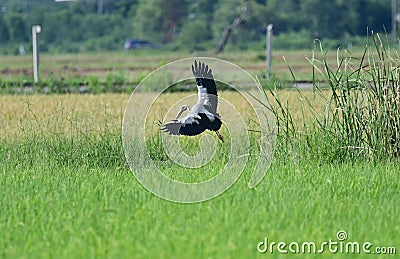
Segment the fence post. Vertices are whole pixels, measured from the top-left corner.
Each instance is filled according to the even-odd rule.
[[[273,31],[272,33],[273,24],[269,24],[267,27],[266,38],[266,78],[269,79],[270,79],[272,71],[272,37]]]
[[[33,72],[34,82],[35,84],[38,83],[39,79],[39,39],[38,41],[39,36],[38,35],[41,31],[41,26],[39,25],[36,25],[32,26],[32,33],[33,53]]]
[[[397,9],[397,0],[393,0],[391,1],[392,5],[391,9],[392,11],[392,36],[395,41],[397,40]]]

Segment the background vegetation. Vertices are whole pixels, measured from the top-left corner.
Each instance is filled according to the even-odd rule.
[[[228,42],[227,49],[263,49],[266,24],[274,23],[275,47],[284,49],[303,48],[312,48],[314,38],[323,40],[326,48],[331,47],[358,45],[366,34],[367,28],[376,32],[391,30],[391,16],[390,1],[368,0],[359,1],[355,0],[343,1],[305,0],[301,1],[255,0],[246,1],[240,0],[198,0],[194,1],[182,0],[165,1],[161,0],[104,0],[100,1],[84,0],[73,2],[56,2],[52,0],[1,0],[0,5],[0,31],[1,53],[18,54],[20,45],[25,47],[26,51],[30,51],[31,25],[36,24],[42,25],[41,42],[41,50],[57,53],[122,49],[125,40],[131,38],[151,41],[159,46],[171,49],[196,50],[207,50],[215,48],[224,28],[239,15],[246,2],[248,9],[247,15],[244,20],[233,32]]]

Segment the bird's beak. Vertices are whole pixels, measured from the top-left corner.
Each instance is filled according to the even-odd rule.
[[[190,110],[189,106],[186,105],[182,107],[180,111],[176,117],[176,119],[178,119],[184,111],[188,110],[189,111]]]

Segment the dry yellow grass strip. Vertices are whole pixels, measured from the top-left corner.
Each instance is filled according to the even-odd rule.
[[[0,129],[1,140],[17,137],[26,131],[34,131],[55,134],[66,134],[78,131],[87,134],[96,134],[106,128],[110,130],[120,130],[124,111],[130,95],[126,94],[112,94],[84,95],[73,94],[69,95],[34,95],[30,96],[14,95],[5,95],[0,97],[0,116],[1,120]],[[147,123],[153,123],[159,120],[164,121],[175,116],[183,104],[194,105],[197,100],[196,92],[190,93],[166,93],[161,95],[154,104],[147,119]],[[254,114],[250,106],[241,95],[235,92],[226,91],[220,93],[220,103],[219,112],[223,118],[230,113],[229,107],[222,105],[223,100],[233,105],[244,118],[251,118]],[[284,104],[288,104],[295,123],[303,124],[303,117],[300,106],[308,107],[297,91],[286,90],[278,92],[279,97]],[[325,103],[322,98],[314,96],[313,91],[304,91],[303,93],[317,111],[322,112]],[[141,93],[141,99],[151,98],[151,94]],[[142,107],[138,104],[138,109],[145,111],[147,107]],[[305,117],[311,118],[311,113],[307,113]]]

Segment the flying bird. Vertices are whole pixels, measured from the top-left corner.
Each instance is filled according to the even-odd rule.
[[[192,71],[195,78],[198,91],[198,102],[190,109],[189,105],[184,105],[176,117],[176,119],[168,123],[164,124],[161,128],[161,130],[172,135],[176,135],[195,136],[207,130],[214,131],[219,139],[224,142],[223,136],[219,133],[222,123],[220,116],[217,111],[218,97],[216,85],[213,76],[212,71],[206,64],[195,60],[194,65],[192,65]],[[184,111],[188,111],[188,114],[184,118],[179,119],[181,115]]]

